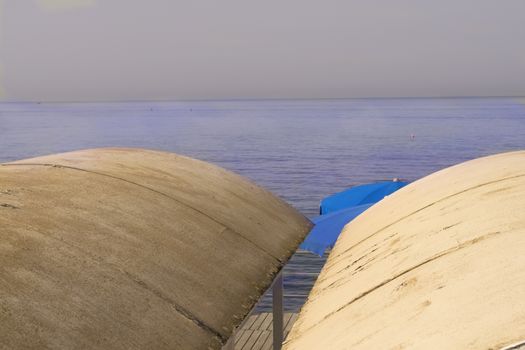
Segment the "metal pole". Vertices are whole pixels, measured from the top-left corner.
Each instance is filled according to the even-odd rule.
[[[284,339],[283,328],[283,277],[281,271],[276,278],[273,285],[272,289],[273,305],[273,350],[281,350],[282,344]]]
[[[230,337],[227,342],[222,349],[223,350],[234,350],[235,344],[235,330]]]

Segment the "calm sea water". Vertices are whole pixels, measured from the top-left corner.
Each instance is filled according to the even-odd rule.
[[[310,218],[317,214],[320,198],[356,184],[397,177],[413,180],[453,164],[485,155],[525,148],[525,99],[496,98],[491,99],[396,99],[257,101],[130,103],[37,104],[17,103],[0,103],[0,162],[78,149],[109,146],[141,147],[175,152],[214,163],[248,177],[282,197]],[[288,295],[287,310],[297,310],[313,281],[315,272],[322,264],[322,259],[300,255],[288,269],[311,271],[303,277],[284,277]],[[268,298],[261,306],[268,307]]]

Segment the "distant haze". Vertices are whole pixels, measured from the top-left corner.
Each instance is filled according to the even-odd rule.
[[[194,99],[402,97],[439,96],[525,96],[525,0],[269,0],[261,1],[237,0],[0,0],[0,98],[7,100],[58,101]]]

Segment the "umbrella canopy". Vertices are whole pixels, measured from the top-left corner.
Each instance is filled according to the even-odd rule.
[[[525,167],[525,150],[477,159],[442,170],[411,184],[409,188],[383,200],[346,226],[331,253],[330,260],[325,266],[284,345],[283,350],[404,349],[459,349],[466,350],[489,349],[523,349],[525,337],[525,301],[523,297],[525,282]]]
[[[117,149],[112,148],[79,151],[42,157],[0,165],[0,349],[208,349],[221,349],[234,330],[251,310],[310,229],[311,223],[288,204],[244,178],[208,163],[170,153],[136,149]]]
[[[355,206],[337,211],[326,215],[319,216],[312,221],[316,224],[300,247],[302,249],[307,250],[322,256],[326,249],[333,247],[340,233],[346,224],[352,220],[374,204],[373,203]]]
[[[322,215],[313,219],[315,226],[301,245],[300,248],[322,256],[326,249],[333,247],[338,237],[344,226],[371,206],[385,197],[408,184],[408,183],[395,179],[391,181],[385,181],[360,185],[327,197],[321,201],[320,211]]]
[[[323,215],[340,210],[342,209],[365,204],[375,203],[382,199],[386,196],[394,192],[408,184],[408,182],[405,182],[395,179],[391,181],[384,181],[356,186],[349,189],[324,198],[321,202],[320,209],[320,214]]]

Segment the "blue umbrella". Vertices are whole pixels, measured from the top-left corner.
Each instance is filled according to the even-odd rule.
[[[321,202],[320,209],[320,214],[323,215],[346,208],[366,204],[375,203],[382,199],[386,196],[394,192],[408,184],[408,183],[395,179],[392,181],[385,181],[374,183],[356,186],[349,189],[324,198]]]
[[[325,215],[318,216],[312,220],[315,225],[301,245],[301,249],[307,250],[322,256],[326,249],[333,247],[340,233],[345,225],[374,204],[372,203],[352,207],[344,209]]]
[[[313,219],[315,225],[300,247],[301,248],[315,253],[322,256],[327,248],[333,247],[340,233],[345,225],[371,206],[382,199],[386,196],[396,191],[409,183],[395,179],[392,181],[385,181],[356,186],[349,189],[324,198],[321,202],[320,208],[321,216]]]

